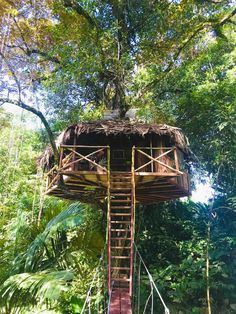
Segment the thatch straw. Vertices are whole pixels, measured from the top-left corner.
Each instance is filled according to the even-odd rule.
[[[69,126],[65,131],[61,133],[57,140],[57,145],[63,144],[66,145],[72,143],[75,136],[77,139],[83,134],[92,134],[90,135],[102,134],[106,136],[113,135],[137,135],[144,136],[148,134],[155,134],[161,136],[168,136],[173,144],[183,151],[187,155],[191,154],[188,148],[188,141],[180,128],[174,127],[164,124],[165,125],[151,124],[136,122],[132,123],[128,121],[114,120],[108,121],[83,122]],[[41,164],[45,167],[50,165],[53,161],[53,154],[52,150],[49,146],[43,154],[39,159]]]

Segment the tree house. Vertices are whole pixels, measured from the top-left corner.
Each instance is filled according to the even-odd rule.
[[[132,313],[131,299],[132,301],[133,252],[135,217],[135,204],[147,204],[174,199],[190,195],[189,177],[185,165],[185,160],[189,153],[187,146],[187,140],[180,129],[164,125],[137,123],[132,123],[124,121],[97,121],[99,122],[82,123],[68,127],[59,137],[60,158],[59,165],[52,166],[53,156],[50,151],[46,152],[42,160],[49,169],[48,174],[47,194],[70,199],[75,199],[90,203],[99,203],[107,207],[108,227],[108,291],[110,298],[109,314]]]

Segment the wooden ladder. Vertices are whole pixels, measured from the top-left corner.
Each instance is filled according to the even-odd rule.
[[[131,314],[132,280],[133,249],[134,231],[134,208],[133,199],[132,176],[130,172],[111,172],[110,179],[110,201],[108,223],[108,288],[110,297],[110,305],[109,314]]]

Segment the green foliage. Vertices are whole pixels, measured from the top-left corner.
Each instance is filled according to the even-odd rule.
[[[31,308],[29,304],[33,305],[37,304],[40,309],[41,304],[45,304],[45,301],[50,302],[54,302],[58,300],[62,297],[62,294],[69,290],[69,284],[73,279],[73,273],[70,271],[58,271],[48,270],[35,273],[22,273],[12,276],[3,284],[1,292],[2,297],[7,301],[7,308],[10,313],[17,313],[18,309]]]
[[[39,154],[38,149],[41,145],[37,131],[22,130],[21,124],[15,126],[8,122],[5,126],[1,135],[0,149],[1,153],[1,166],[8,176],[2,176],[2,203],[1,208],[3,214],[0,219],[1,229],[0,244],[1,258],[0,269],[1,291],[1,311],[8,313],[13,313],[43,310],[69,311],[76,314],[79,304],[84,303],[88,282],[90,282],[104,246],[104,232],[102,220],[102,214],[99,209],[77,203],[72,204],[55,198],[46,198],[42,196],[44,181],[36,171],[36,158]],[[38,210],[42,211],[42,218],[38,225]],[[3,165],[8,164],[7,170]]]
[[[156,86],[156,92],[160,97],[158,108],[168,112],[174,118],[177,125],[183,128],[186,134],[191,140],[191,147],[196,154],[202,167],[206,169],[213,176],[214,188],[220,192],[229,196],[235,194],[235,173],[234,169],[235,159],[235,127],[236,115],[235,108],[236,96],[234,87],[235,83],[235,34],[228,28],[224,29],[228,37],[228,42],[220,39],[213,38],[208,34],[205,38],[207,43],[202,51],[196,48],[191,48],[195,58],[188,58],[158,86]]]
[[[39,307],[48,303],[48,307],[56,307],[60,308],[64,302],[67,308],[74,307],[70,303],[70,299],[75,295],[81,295],[82,301],[87,290],[87,283],[91,278],[93,269],[96,264],[104,246],[103,237],[98,229],[98,225],[91,226],[91,219],[94,214],[89,208],[83,207],[79,202],[71,205],[61,212],[47,223],[43,232],[37,235],[33,241],[29,243],[25,253],[17,255],[13,262],[11,273],[18,273],[11,276],[3,283],[1,291],[2,300],[4,300],[6,308],[9,308],[9,304],[13,304],[11,311],[24,307],[29,308],[33,306]]]
[[[206,309],[206,271],[207,245],[209,250],[210,266],[210,281],[211,295],[214,311],[222,313],[231,313],[231,309],[235,301],[235,290],[234,283],[236,274],[235,271],[235,228],[236,216],[235,207],[230,200],[225,200],[218,198],[213,205],[196,204],[191,202],[165,203],[159,205],[157,210],[156,206],[150,206],[144,209],[140,209],[137,219],[139,228],[137,238],[140,251],[155,281],[160,289],[165,300],[169,305],[172,312],[177,313],[182,310],[184,314],[190,312],[194,309],[194,313],[203,313]],[[149,280],[143,270],[141,280],[141,287],[143,296],[141,299],[141,306],[144,307],[150,286]],[[209,225],[211,230],[210,237],[208,239],[207,231]]]
[[[123,112],[129,107],[138,107],[140,117],[148,122],[167,123],[181,127],[189,138],[193,152],[197,155],[198,163],[194,162],[193,169],[201,178],[201,169],[209,174],[216,192],[211,205],[175,202],[149,207],[143,213],[143,219],[136,219],[139,223],[137,233],[141,251],[170,306],[171,312],[194,313],[204,313],[206,308],[206,249],[209,249],[210,277],[210,293],[214,313],[232,313],[235,309],[235,202],[235,129],[236,125],[235,98],[235,10],[232,6],[232,1],[99,1],[4,1],[0,5],[0,33],[2,41],[1,79],[0,94],[18,98],[19,87],[14,80],[14,74],[20,82],[22,98],[28,100],[31,94],[33,106],[42,107],[47,116],[54,131],[59,131],[71,123],[102,118],[105,108],[120,108]],[[45,182],[36,167],[36,159],[45,143],[42,132],[27,129],[25,124],[14,121],[11,115],[0,109],[0,229],[0,280],[3,296],[4,310],[7,314],[13,311],[24,312],[53,311],[60,313],[80,313],[86,293],[104,243],[105,220],[99,210],[43,196]],[[143,308],[148,294],[148,278],[142,274],[141,299]],[[92,305],[94,311],[101,296],[98,292]],[[41,215],[40,225],[37,219]]]
[[[12,118],[11,114],[10,114],[4,110],[5,109],[0,108],[0,129],[3,130],[5,128],[10,126],[10,118]]]

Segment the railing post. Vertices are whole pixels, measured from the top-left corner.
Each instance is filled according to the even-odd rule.
[[[174,151],[174,157],[176,170],[179,171],[179,163],[177,151],[177,149],[175,146]]]
[[[153,157],[153,147],[152,136],[150,139],[150,156]],[[154,164],[152,160],[151,165],[151,172],[154,172]]]
[[[59,166],[59,170],[62,166],[62,163],[64,151],[64,148],[60,146],[60,155]]]
[[[72,165],[72,170],[75,171],[76,169],[75,161],[76,159],[76,153],[75,155],[76,147],[76,137],[74,137],[73,150],[74,150],[72,160],[74,163]]]
[[[111,175],[110,162],[110,146],[107,146],[107,225],[106,240],[107,246],[108,252],[107,250],[108,258],[108,293],[110,296],[111,290],[111,256],[110,245],[111,231],[109,225],[110,227],[110,203],[111,199],[110,186],[110,179]]]

